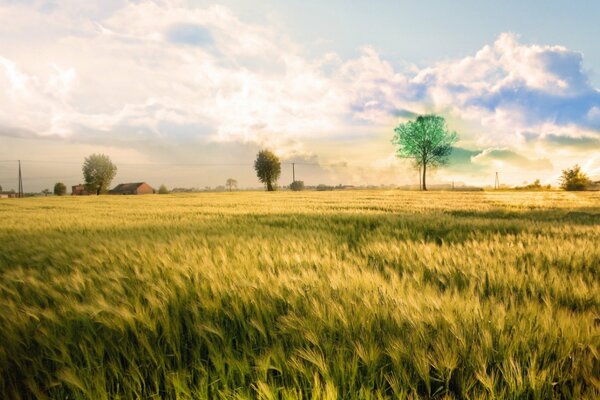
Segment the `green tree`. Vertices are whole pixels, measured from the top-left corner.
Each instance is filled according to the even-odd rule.
[[[91,193],[95,193],[98,195],[102,193],[106,193],[111,182],[115,176],[117,171],[117,167],[111,161],[108,156],[101,154],[93,154],[86,158],[82,167],[86,188]]]
[[[226,185],[225,185],[230,193],[233,189],[237,189],[238,184],[237,180],[236,180],[232,178],[228,178],[226,181]]]
[[[48,196],[50,194],[50,190],[46,188],[47,189],[43,189],[42,192],[43,195],[44,193],[44,196]]]
[[[560,187],[565,190],[570,191],[582,191],[587,189],[591,182],[587,175],[582,171],[579,165],[576,165],[572,168],[563,170],[560,180]]]
[[[452,151],[452,147],[458,139],[458,135],[454,132],[448,131],[444,118],[436,115],[425,115],[423,116],[418,116],[415,121],[409,121],[399,125],[394,129],[395,134],[392,140],[393,144],[397,145],[396,157],[413,159],[415,167],[419,168],[421,178],[421,186],[423,190],[427,190],[426,181],[427,169],[442,166],[448,164],[448,159]]]
[[[295,181],[290,184],[290,189],[293,191],[300,191],[304,190],[304,182],[302,181]]]
[[[168,188],[163,184],[161,184],[158,190],[158,194],[168,194],[169,192]]]
[[[272,152],[268,150],[261,150],[257,155],[254,166],[259,180],[266,185],[267,191],[274,191],[276,183],[281,173],[281,164],[279,158]]]
[[[65,184],[61,182],[57,182],[54,186],[54,188],[53,193],[58,196],[62,196],[66,194],[67,189]]]

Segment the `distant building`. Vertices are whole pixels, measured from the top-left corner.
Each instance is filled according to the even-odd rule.
[[[83,184],[79,184],[77,185],[72,186],[72,195],[90,195]]]
[[[151,186],[144,182],[140,182],[136,183],[123,183],[116,186],[116,187],[109,191],[109,194],[118,195],[131,195],[152,194],[156,193],[155,189],[151,187]]]
[[[0,191],[0,198],[16,198],[17,196],[16,192],[12,191]]]

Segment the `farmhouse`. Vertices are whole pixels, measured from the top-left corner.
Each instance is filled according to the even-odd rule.
[[[0,198],[13,198],[17,197],[15,192],[13,191],[0,191]]]
[[[72,195],[90,195],[83,184],[79,184],[77,185],[72,186]]]
[[[116,187],[109,191],[109,194],[122,195],[131,195],[152,194],[157,192],[151,186],[144,182],[140,182],[136,183],[123,183],[116,186]]]

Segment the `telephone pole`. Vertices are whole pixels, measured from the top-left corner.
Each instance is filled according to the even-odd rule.
[[[499,176],[498,172],[496,172],[495,177],[495,183],[494,187],[497,191],[500,187]]]
[[[23,187],[22,178],[21,163],[19,159],[18,161],[18,193],[17,197],[20,198],[24,197],[23,196]]]
[[[295,179],[295,163],[292,163],[293,177],[293,182],[297,181]]]

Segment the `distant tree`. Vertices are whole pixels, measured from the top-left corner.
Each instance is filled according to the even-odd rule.
[[[281,173],[281,164],[279,158],[272,152],[268,150],[261,150],[257,155],[254,166],[259,180],[266,185],[267,191],[274,191],[276,183]]]
[[[316,186],[316,190],[319,191],[325,191],[332,190],[335,188],[332,186],[323,184],[319,184]]]
[[[230,193],[233,189],[237,189],[238,184],[237,180],[236,180],[232,178],[228,178],[226,181],[226,185],[225,185]]]
[[[91,193],[95,193],[98,195],[102,193],[106,193],[111,182],[115,176],[117,171],[117,167],[111,161],[108,156],[101,154],[93,154],[86,158],[82,167],[86,188]]]
[[[43,189],[42,192],[45,196],[49,196],[47,195],[50,194],[50,190],[46,188],[47,189]]]
[[[2,186],[0,184],[0,193],[2,190]]]
[[[66,194],[67,189],[65,184],[61,182],[57,182],[54,186],[54,188],[53,193],[58,196],[62,196]]]
[[[419,116],[415,121],[409,121],[399,125],[394,129],[395,134],[391,142],[398,146],[396,154],[398,158],[410,158],[414,160],[415,167],[419,168],[421,178],[421,188],[427,191],[426,180],[427,169],[448,164],[448,159],[452,151],[452,147],[458,139],[458,135],[454,132],[448,131],[444,118],[436,115]]]
[[[290,189],[293,191],[300,191],[304,190],[304,182],[302,181],[295,181],[290,184]]]
[[[579,165],[576,165],[572,168],[563,170],[560,180],[560,187],[565,190],[570,191],[582,191],[587,189],[591,182],[587,175],[582,171]]]
[[[164,184],[161,184],[158,190],[158,194],[167,194],[170,192]]]

